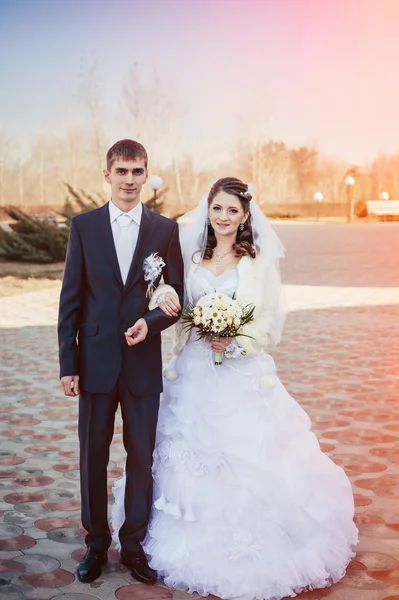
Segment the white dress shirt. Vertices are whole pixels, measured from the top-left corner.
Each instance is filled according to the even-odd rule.
[[[110,198],[109,206],[110,221],[115,248],[117,248],[119,236],[120,236],[121,228],[118,222],[119,215],[127,215],[131,218],[131,222],[128,226],[127,230],[129,239],[131,244],[131,256],[130,263],[133,258],[137,243],[143,208],[142,202],[139,202],[133,209],[126,213],[119,209]]]

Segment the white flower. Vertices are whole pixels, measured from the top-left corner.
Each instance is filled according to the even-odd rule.
[[[275,377],[271,376],[265,376],[260,379],[260,385],[261,389],[269,389],[269,390],[274,388],[277,382]]]
[[[208,474],[208,468],[207,466],[194,451],[192,451],[186,463],[186,467],[189,473],[194,477],[202,477]],[[184,520],[193,520],[187,518]]]
[[[194,319],[194,324],[198,326],[202,321],[201,316],[195,316]]]
[[[234,325],[237,327],[239,327],[241,323],[240,319],[236,317],[234,320]]]
[[[157,253],[153,253],[145,259],[143,263],[144,277],[145,281],[154,281],[161,274],[163,267],[167,265],[162,258]]]
[[[176,370],[172,368],[168,367],[165,367],[163,374],[164,378],[168,381],[174,381],[178,378],[178,374]]]
[[[208,296],[205,296],[199,300],[197,304],[197,307],[201,308],[207,308],[212,305],[213,300]]]
[[[233,536],[230,552],[229,559],[235,561],[247,557],[256,558],[260,558],[260,553],[264,545],[263,540],[257,539],[248,531],[237,529]]]
[[[161,462],[166,465],[170,465],[171,452],[172,446],[171,442],[168,440],[160,442],[156,447],[155,452],[155,458],[156,462]]]
[[[162,258],[155,252],[150,255],[143,261],[144,281],[149,282],[147,290],[147,297],[151,297],[154,290],[154,284],[157,278],[161,275],[163,267],[167,265]]]

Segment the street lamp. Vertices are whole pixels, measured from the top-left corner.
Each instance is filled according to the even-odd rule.
[[[157,175],[153,175],[148,179],[148,183],[151,189],[153,190],[154,194],[153,199],[154,197],[154,201],[156,204],[157,195],[157,191],[162,187],[163,183],[163,181],[161,177]]]
[[[352,189],[355,183],[355,180],[353,176],[350,175],[345,178],[345,183],[347,190],[347,221],[349,224],[352,220],[353,214],[353,198]]]
[[[390,197],[388,192],[384,191],[380,194],[380,199],[383,201],[388,201]]]
[[[320,209],[320,204],[323,199],[323,195],[321,192],[317,191],[318,192],[315,192],[313,197],[315,202],[316,202],[317,211],[316,214],[316,220],[318,223],[319,219]]]

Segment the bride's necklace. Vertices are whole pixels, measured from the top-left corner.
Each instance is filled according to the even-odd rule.
[[[219,254],[215,249],[214,251],[216,258],[216,271],[219,272],[221,268],[221,261],[229,254],[233,251],[233,249],[232,247],[229,251],[223,254]]]

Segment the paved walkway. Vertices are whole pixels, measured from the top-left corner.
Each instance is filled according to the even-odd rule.
[[[286,287],[286,296],[291,312],[287,320],[283,341],[274,355],[281,379],[310,415],[324,451],[345,468],[353,484],[356,504],[356,521],[360,530],[358,553],[342,582],[329,589],[311,592],[299,597],[314,600],[329,596],[330,600],[399,600],[399,288],[351,288],[290,285]],[[75,576],[76,563],[84,554],[78,483],[78,454],[76,428],[77,402],[63,396],[59,387],[55,330],[58,290],[51,289],[0,300],[1,377],[0,472],[0,598],[6,600],[113,600],[134,600],[172,597],[171,591],[161,585],[151,588],[136,583],[118,561],[118,555],[113,549],[109,555],[110,561],[101,578],[88,586],[79,583]],[[122,473],[124,454],[119,420],[112,447],[109,482]],[[173,598],[183,600],[187,594],[174,593]],[[168,354],[170,334],[164,344]]]

